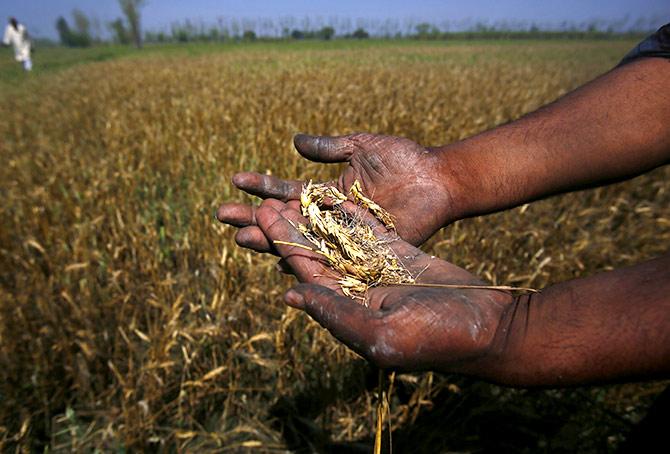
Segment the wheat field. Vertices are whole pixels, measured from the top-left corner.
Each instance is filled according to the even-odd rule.
[[[285,306],[280,297],[293,281],[275,270],[275,259],[238,248],[233,241],[234,229],[218,224],[212,216],[220,202],[255,200],[235,190],[229,180],[236,171],[255,170],[285,177],[320,180],[337,175],[338,167],[306,162],[291,149],[294,133],[333,134],[367,131],[407,137],[425,145],[446,144],[514,119],[554,99],[613,67],[633,42],[549,42],[399,43],[329,46],[244,45],[193,55],[160,54],[84,64],[18,81],[0,95],[0,271],[0,451],[82,451],[237,452],[241,451],[370,452],[374,430],[376,371],[303,314]],[[632,181],[549,199],[492,216],[461,221],[439,232],[423,249],[475,272],[492,283],[536,287],[633,263],[664,253],[670,240],[670,170],[660,169]],[[496,446],[517,452],[556,449],[577,452],[612,452],[641,417],[664,383],[629,384],[561,390],[511,390],[463,377],[424,373],[399,375],[391,404],[394,452],[476,451]]]

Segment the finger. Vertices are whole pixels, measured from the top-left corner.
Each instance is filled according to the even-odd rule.
[[[304,157],[313,161],[326,163],[341,162],[347,161],[355,151],[356,147],[350,136],[339,136],[335,137],[327,136],[314,136],[303,134],[297,134],[294,138],[294,145],[297,151]]]
[[[216,217],[220,222],[232,225],[236,227],[245,227],[257,224],[255,218],[256,207],[238,203],[224,203],[217,209]]]
[[[375,333],[374,326],[374,312],[366,307],[323,286],[311,284],[299,284],[285,294],[285,301],[291,306],[305,311],[322,326],[328,330],[338,339],[360,354],[365,356],[369,346],[373,344]]]
[[[269,207],[275,209],[275,210],[280,212],[286,208],[288,204],[277,199],[269,198],[264,200],[263,201],[260,206],[261,207]]]
[[[261,253],[270,253],[274,255],[278,255],[277,251],[259,227],[254,225],[241,228],[236,234],[235,239],[236,243],[240,246],[248,248]],[[282,202],[274,199],[268,199],[263,201],[262,206],[270,207],[279,210],[283,209],[286,205]],[[258,208],[254,207],[251,207],[253,212],[253,222],[256,223],[255,214]],[[238,204],[239,205],[244,207],[244,205]]]
[[[233,175],[233,184],[238,188],[250,194],[258,196],[262,198],[273,198],[284,201],[295,199],[299,199],[302,188],[302,182],[295,180],[284,180],[270,175],[266,175],[254,172],[243,172]]]
[[[257,212],[257,221],[265,236],[279,254],[291,268],[295,276],[302,282],[313,282],[333,288],[339,288],[336,281],[336,274],[324,264],[322,256],[312,251],[314,247],[295,226],[305,223],[306,219],[297,212],[285,206],[280,211],[265,202],[261,206]],[[301,246],[273,243],[276,241],[296,244]]]
[[[298,212],[302,211],[301,210],[301,204],[299,200],[291,200],[286,203],[286,204],[289,208]]]
[[[261,229],[256,226],[250,226],[239,229],[235,236],[235,240],[238,245],[262,253],[269,253],[277,255],[275,248],[270,243]]]

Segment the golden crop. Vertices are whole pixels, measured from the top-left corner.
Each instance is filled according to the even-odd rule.
[[[334,187],[327,184],[313,184],[310,180],[303,188],[301,195],[301,211],[309,223],[296,226],[313,246],[306,248],[320,254],[326,263],[341,276],[338,281],[343,294],[359,300],[367,306],[366,295],[370,287],[414,282],[414,278],[390,246],[387,239],[378,238],[371,225],[362,218],[363,210],[367,210],[389,229],[394,229],[391,215],[362,193],[360,184],[356,179],[349,192],[359,212],[349,212],[343,208],[343,202],[347,202],[347,196]],[[301,247],[306,247],[299,244],[275,241],[275,245],[281,243]],[[325,206],[328,198],[330,207]]]
[[[302,180],[333,178],[339,168],[304,161],[291,148],[294,133],[335,134],[364,131],[406,136],[428,146],[448,143],[521,116],[609,69],[633,43],[554,43],[527,44],[389,45],[321,50],[250,47],[198,56],[153,56],[82,65],[27,81],[0,96],[0,277],[0,451],[16,446],[36,450],[44,443],[65,451],[91,449],[171,450],[317,449],[335,441],[372,441],[375,373],[306,316],[283,305],[280,295],[293,281],[275,272],[275,259],[238,248],[233,242],[234,230],[213,220],[213,211],[223,200],[254,201],[233,188],[229,178],[239,170],[254,170]],[[554,198],[492,216],[459,222],[439,233],[423,249],[465,267],[491,282],[539,288],[549,283],[641,261],[664,252],[670,240],[670,171],[661,169],[627,183]],[[547,406],[570,421],[593,421],[592,407],[563,405],[603,393],[610,397],[592,403],[602,409],[594,431],[578,440],[583,443],[626,431],[610,413],[625,415],[630,401],[637,412],[649,401],[629,387],[581,390],[578,399],[548,393],[532,396],[457,377],[429,373],[399,375],[392,408],[397,452],[421,442],[457,449],[466,440],[477,440],[478,415],[514,405],[539,415]],[[439,437],[425,435],[430,425],[440,424]]]

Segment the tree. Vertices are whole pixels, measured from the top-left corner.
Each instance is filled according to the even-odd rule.
[[[68,46],[70,45],[71,31],[67,22],[64,17],[60,16],[56,22],[56,28],[59,35],[59,38],[62,44]]]
[[[130,35],[122,19],[118,17],[117,19],[109,23],[109,28],[112,33],[114,41],[120,44],[129,44],[131,40]]]
[[[89,35],[85,26],[83,29],[87,33],[83,33],[79,31],[73,31],[70,27],[65,18],[61,16],[56,20],[56,28],[58,32],[61,43],[66,46],[73,47],[88,47],[91,43],[90,33]],[[76,17],[75,12],[78,10],[75,10],[72,15]],[[87,17],[85,21],[88,21]]]
[[[246,41],[255,41],[256,39],[256,33],[252,30],[245,30],[243,34],[243,40]]]
[[[295,29],[291,32],[291,35],[292,39],[299,40],[304,39],[304,34],[301,30]]]
[[[422,39],[426,39],[428,36],[430,32],[431,25],[426,22],[422,22],[424,23],[417,24],[415,28],[416,30],[416,34],[417,38]]]
[[[72,15],[76,32],[83,37],[87,38],[89,40],[91,39],[90,28],[90,21],[88,17],[80,9],[75,9],[72,11]]]
[[[357,39],[365,39],[369,38],[369,34],[365,29],[361,27],[362,28],[358,28],[353,32],[352,37],[356,38]]]
[[[324,40],[328,40],[332,39],[335,33],[335,31],[333,27],[329,26],[324,26],[318,33],[319,38]]]
[[[137,48],[142,48],[142,40],[140,20],[140,9],[145,5],[145,0],[119,0],[119,4],[123,13],[125,16],[127,21],[130,34]]]

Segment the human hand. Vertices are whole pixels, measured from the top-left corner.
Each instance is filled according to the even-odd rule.
[[[294,207],[271,198],[262,203],[255,214],[258,227],[268,242],[273,244],[285,265],[303,283],[288,291],[284,298],[290,306],[303,310],[345,344],[379,367],[417,370],[427,369],[474,374],[490,356],[491,348],[504,312],[513,302],[514,298],[507,292],[490,290],[442,288],[403,285],[371,288],[367,295],[367,306],[342,295],[337,282],[339,275],[324,263],[319,255],[299,247],[274,243],[278,241],[301,244],[307,247],[313,247],[294,226],[308,221]],[[379,235],[384,235],[392,249],[420,284],[460,284],[465,285],[482,284],[477,278],[465,270],[447,262],[428,255],[404,241],[388,234],[378,222],[374,231]]]
[[[347,166],[337,181],[332,182],[346,195],[354,181],[359,181],[365,194],[373,199],[393,216],[398,234],[411,244],[418,245],[424,242],[454,216],[453,204],[437,153],[408,139],[388,136],[361,133],[338,137],[321,137],[298,134],[294,139],[295,148],[303,156],[313,161],[326,163],[349,162]],[[257,226],[256,207],[226,202],[218,209],[217,218],[221,221],[241,228],[236,237],[237,244],[262,252],[270,252],[274,250]],[[285,201],[299,199],[303,182],[283,179],[257,173],[246,172],[235,174],[232,182],[240,189],[263,198],[273,198]]]

